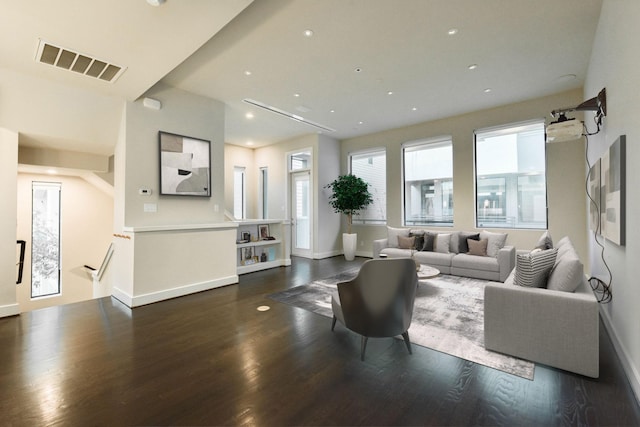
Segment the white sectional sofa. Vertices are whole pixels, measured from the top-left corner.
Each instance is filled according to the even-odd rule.
[[[472,232],[453,231],[449,230],[436,232],[420,229],[398,228],[388,227],[388,238],[373,241],[373,258],[379,258],[381,253],[389,257],[412,257],[421,263],[437,268],[441,273],[504,282],[515,266],[515,247],[505,245],[507,235],[503,233],[495,233],[486,231]],[[411,242],[404,239],[420,236],[435,235],[435,246],[429,250],[421,250],[411,249]],[[466,248],[461,250],[461,246],[466,246],[464,241],[469,237],[479,237],[478,242],[486,245],[486,252],[471,251]]]
[[[559,241],[557,247],[540,252],[541,257],[545,256],[544,252],[557,253],[550,269],[545,272],[535,265],[535,255],[518,255],[515,269],[504,283],[489,283],[485,288],[484,313],[484,339],[486,348],[495,351],[595,378],[599,377],[599,304],[583,272],[583,267],[569,238],[565,237]],[[536,285],[541,287],[531,287],[518,283],[519,277],[525,283],[532,274],[519,272],[523,265],[530,265],[533,258],[533,271],[542,281]]]

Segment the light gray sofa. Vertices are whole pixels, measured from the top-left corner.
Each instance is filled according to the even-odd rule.
[[[430,251],[413,251],[413,258],[423,264],[437,268],[441,273],[497,281],[504,282],[515,266],[515,248],[511,246],[504,246],[496,250],[495,256],[485,256],[469,255],[465,253],[458,253],[458,244],[451,244],[450,251],[446,253]],[[411,249],[402,249],[389,244],[389,238],[374,240],[373,245],[373,258],[379,258],[381,253],[391,258],[408,257],[412,255]],[[447,231],[450,235],[453,243],[459,232]],[[390,228],[390,230],[400,230]]]
[[[599,377],[599,305],[585,276],[571,242],[566,238],[560,241],[555,263],[549,277],[548,287],[562,290],[524,287],[514,284],[516,274],[515,270],[504,283],[490,283],[485,287],[484,312],[484,339],[486,348],[495,351],[595,378]],[[573,292],[568,289],[578,286]]]

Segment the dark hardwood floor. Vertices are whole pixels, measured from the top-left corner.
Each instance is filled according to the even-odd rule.
[[[338,326],[332,334],[330,319],[270,300],[267,295],[345,270],[364,261],[345,262],[341,257],[319,260],[294,259],[293,266],[244,275],[238,284],[130,310],[115,299],[107,298],[29,312],[17,317],[0,319],[0,425],[32,426],[143,425],[245,425],[268,426],[301,425],[640,425],[640,410],[604,328],[601,324],[601,378],[591,379],[537,364],[533,382],[415,345],[410,356],[400,339],[370,339],[365,362],[359,360],[360,337]],[[257,306],[270,305],[270,311],[258,312]]]

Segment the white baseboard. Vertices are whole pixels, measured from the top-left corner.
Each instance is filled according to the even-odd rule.
[[[112,296],[131,308],[149,304],[190,294],[208,290],[236,283],[239,281],[238,275],[233,275],[228,277],[220,278],[215,280],[192,284],[183,286],[140,295],[132,296],[116,287],[113,288]]]
[[[344,254],[341,250],[332,250],[334,251],[330,251],[319,253],[314,253],[313,255],[313,259],[321,259],[328,258]]]
[[[604,324],[618,356],[637,400],[640,405],[640,374],[635,366],[634,367],[633,361],[624,345],[620,340],[613,325],[610,317],[606,310],[601,308],[600,313]]]
[[[20,310],[19,306],[17,303],[13,304],[12,304],[0,306],[0,318],[18,315],[20,314]]]
[[[373,252],[371,251],[356,251],[355,255],[360,257],[373,258]]]

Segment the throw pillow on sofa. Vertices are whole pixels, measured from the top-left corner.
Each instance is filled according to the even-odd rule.
[[[391,248],[398,248],[399,246],[398,240],[398,236],[409,237],[409,229],[401,228],[394,228],[388,226],[388,241],[387,246]]]
[[[566,238],[558,252],[554,266],[550,273],[547,283],[547,289],[569,292],[574,292],[583,280],[584,276],[584,268],[570,240]]]
[[[425,231],[423,230],[410,230],[409,237],[415,237],[414,248],[414,249],[418,250],[422,250],[422,249],[424,245],[424,239]]]
[[[539,239],[534,247],[535,248],[544,250],[553,248],[553,242],[550,234],[548,230],[546,230]]]
[[[435,249],[435,244],[437,237],[437,233],[430,232],[426,231],[424,235],[424,243],[422,248],[421,251],[434,251]]]
[[[480,233],[464,232],[458,232],[458,249],[457,253],[465,253],[469,252],[469,247],[466,239],[472,239],[478,241],[480,240]],[[452,235],[452,240],[454,237]]]
[[[528,287],[544,288],[547,284],[547,279],[555,263],[558,249],[549,249],[547,250],[540,250],[526,254],[522,254],[516,255],[516,262],[514,284],[519,286]]]
[[[488,240],[485,239],[477,241],[475,239],[469,238],[467,241],[468,249],[467,254],[471,255],[482,256],[487,256],[487,248]]]
[[[413,249],[415,244],[415,236],[410,237],[398,236],[398,247],[401,249]]]
[[[438,233],[434,246],[434,251],[441,253],[450,253],[449,248],[450,250],[450,242],[451,234],[447,233]]]
[[[497,257],[498,253],[505,245],[508,234],[506,233],[500,233],[485,231],[480,231],[480,239],[488,239],[487,250],[487,255],[491,257]]]

